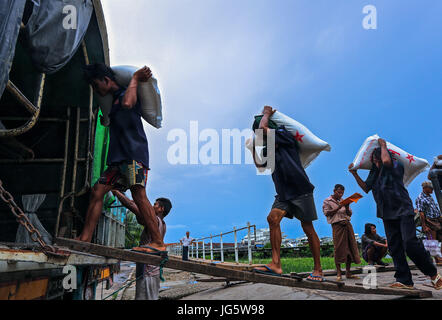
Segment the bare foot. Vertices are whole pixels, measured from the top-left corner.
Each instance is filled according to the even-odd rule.
[[[282,268],[275,265],[276,264],[271,263],[269,264],[266,265],[266,266],[271,269],[274,273],[281,274],[283,273]],[[262,267],[255,267],[254,270],[257,270],[266,272],[270,271],[265,267],[264,266]]]
[[[81,235],[76,237],[75,236],[74,240],[79,241],[86,242],[90,243],[92,240],[92,238],[90,239],[84,237],[84,236]]]
[[[351,273],[347,271],[346,274],[346,278],[349,279],[360,279],[360,277],[352,274]]]
[[[312,272],[313,276],[321,276],[322,278],[323,274],[322,269],[320,270],[315,270]]]
[[[146,245],[144,246],[146,247],[141,246],[136,248],[137,250],[139,249],[142,251],[155,253],[154,252],[162,251],[166,251],[166,247],[164,244],[160,245],[156,243],[150,243]]]
[[[323,274],[322,270],[315,270],[305,279],[307,280],[315,282],[322,282],[324,281]]]

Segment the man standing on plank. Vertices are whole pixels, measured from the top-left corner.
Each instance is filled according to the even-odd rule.
[[[334,188],[334,194],[323,201],[323,212],[327,218],[327,222],[332,226],[334,250],[334,257],[337,273],[337,281],[342,281],[341,263],[346,263],[346,279],[358,279],[359,277],[351,274],[351,263],[359,264],[361,263],[357,244],[351,222],[350,223],[352,212],[349,204],[344,206],[340,204],[345,188],[342,184],[336,184]]]
[[[256,121],[253,125],[253,130],[262,129],[265,136],[272,130],[275,132],[275,163],[272,177],[277,194],[271,210],[267,218],[270,230],[270,239],[272,250],[272,262],[266,266],[255,268],[254,270],[261,273],[265,273],[273,275],[281,275],[282,271],[280,257],[280,250],[282,239],[280,224],[281,220],[285,217],[291,219],[294,217],[301,221],[301,225],[307,237],[314,261],[314,271],[308,276],[307,280],[320,282],[324,280],[320,260],[320,242],[313,225],[313,221],[317,219],[317,215],[313,195],[314,186],[310,182],[300,160],[297,142],[293,135],[282,126],[274,129],[269,129],[269,120],[275,111],[269,106],[264,106],[262,121]],[[264,166],[257,163],[254,155],[255,164],[258,168]],[[267,152],[271,149],[266,146]]]
[[[159,267],[140,263],[136,263],[136,289],[135,300],[158,300],[158,298],[160,287],[160,274]],[[159,227],[163,240],[166,232],[166,224],[163,219],[168,215],[172,207],[171,201],[166,198],[157,198],[153,206],[158,222],[158,227]],[[112,190],[113,193],[127,209],[134,213],[139,223],[143,224],[139,210],[135,202],[129,199],[121,192],[117,190]],[[145,227],[140,238],[140,244],[141,248],[136,248],[143,250],[142,246],[151,243],[151,238]]]
[[[430,277],[434,288],[438,289],[442,288],[442,278],[438,273],[434,265],[430,256],[416,236],[416,226],[414,220],[414,210],[412,202],[406,189],[403,182],[404,172],[404,167],[400,162],[393,159],[387,148],[386,141],[380,138],[378,142],[380,146],[374,150],[371,156],[371,160],[373,164],[367,179],[364,181],[360,178],[356,170],[353,169],[353,163],[349,165],[349,169],[360,187],[367,193],[371,190],[377,205],[377,216],[383,220],[388,243],[388,247],[393,260],[396,271],[395,276],[396,282],[391,285],[392,288],[402,288],[409,289],[413,288],[412,275],[406,258],[406,254],[412,260],[422,273]]]
[[[139,209],[144,224],[151,237],[151,242],[149,246],[153,248],[152,253],[156,250],[162,251],[166,249],[161,236],[154,209],[147,198],[145,189],[149,167],[149,161],[148,144],[141,119],[141,108],[140,103],[137,99],[137,87],[139,82],[146,82],[152,75],[150,69],[145,67],[135,72],[127,88],[120,87],[115,80],[115,75],[111,68],[103,64],[93,64],[85,67],[85,77],[96,93],[102,96],[113,94],[113,105],[109,115],[110,121],[109,129],[110,135],[108,155],[108,167],[92,189],[91,199],[86,216],[86,220],[84,228],[77,240],[90,242],[101,213],[104,195],[112,189],[117,189],[121,191],[131,190],[133,199]]]

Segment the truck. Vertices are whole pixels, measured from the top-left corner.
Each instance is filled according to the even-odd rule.
[[[95,299],[97,285],[102,281],[108,288],[112,285],[113,275],[119,271],[119,261],[95,255],[69,250],[56,249],[52,244],[56,237],[75,238],[83,227],[92,187],[106,167],[106,160],[109,135],[107,128],[100,125],[100,112],[92,89],[83,78],[83,66],[92,63],[104,63],[109,66],[109,49],[106,25],[100,0],[56,0],[46,1],[16,0],[3,0],[0,5],[0,37],[3,45],[0,51],[0,283],[0,300],[29,299]],[[92,242],[117,248],[123,248],[125,239],[125,209],[117,202],[113,203],[109,194]],[[75,285],[67,289],[64,282],[72,266],[76,271]]]

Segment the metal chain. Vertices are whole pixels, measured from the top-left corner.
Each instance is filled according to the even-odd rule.
[[[7,204],[19,223],[24,226],[30,234],[31,241],[38,242],[42,249],[43,253],[48,254],[52,254],[52,255],[56,254],[56,248],[52,246],[45,243],[40,233],[32,224],[28,218],[23,212],[20,208],[15,202],[13,196],[9,192],[5,190],[3,186],[3,183],[0,179],[0,198]]]

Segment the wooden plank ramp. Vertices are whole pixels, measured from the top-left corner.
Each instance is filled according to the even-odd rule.
[[[396,270],[394,266],[392,265],[384,266],[380,266],[376,265],[375,268],[376,268],[376,272],[389,272],[394,271]],[[363,274],[363,267],[357,267],[351,269],[351,273],[355,275],[358,274]],[[336,276],[337,274],[336,270],[324,270],[323,275],[326,276]],[[293,272],[290,274],[299,276],[306,279],[310,273],[311,272],[306,272],[296,273]],[[410,270],[417,270],[418,268],[414,264],[410,264],[409,266]],[[346,270],[342,270],[342,274],[343,276],[346,274]]]
[[[402,296],[418,298],[425,298],[432,297],[432,291],[420,290],[396,289],[386,287],[380,287],[373,289],[366,289],[360,286],[338,284],[329,282],[312,282],[304,280],[297,276],[283,275],[285,276],[274,276],[261,274],[253,272],[224,268],[217,265],[198,263],[190,261],[183,261],[175,257],[169,257],[169,260],[165,263],[164,267],[179,270],[209,275],[211,276],[227,278],[231,280],[252,282],[308,289],[322,290],[363,294],[373,294]],[[128,250],[119,249],[63,238],[56,238],[55,242],[58,247],[63,246],[77,251],[90,253],[116,259],[154,265],[159,265],[164,259],[159,256]]]
[[[213,265],[222,268],[237,270],[246,271],[251,271],[256,267],[262,266],[262,264],[249,264],[230,262],[222,262],[220,261],[197,258],[190,258],[189,261],[200,264],[209,265]],[[182,260],[181,256],[169,255],[169,258],[178,259],[178,260]]]

